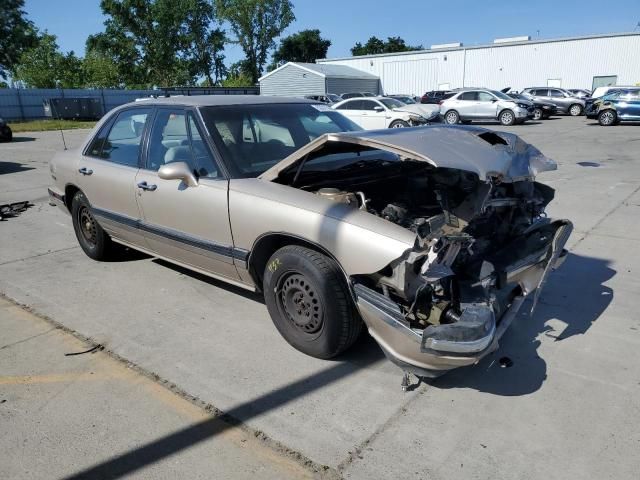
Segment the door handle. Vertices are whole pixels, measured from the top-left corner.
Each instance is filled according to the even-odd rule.
[[[93,171],[94,170],[88,169],[85,167],[83,167],[79,169],[78,172],[84,175],[92,175]]]
[[[157,189],[157,185],[153,184],[147,184],[147,182],[146,181],[142,181],[137,184],[137,187],[143,190],[148,191],[154,191]]]

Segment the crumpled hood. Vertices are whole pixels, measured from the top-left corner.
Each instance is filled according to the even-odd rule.
[[[557,164],[538,150],[514,134],[494,131],[474,126],[447,125],[410,128],[333,133],[322,135],[284,159],[258,177],[270,181],[277,179],[280,173],[301,163],[309,156],[317,156],[322,154],[322,150],[334,147],[360,147],[384,150],[397,154],[403,160],[423,161],[437,168],[457,169],[474,173],[482,180],[488,180],[492,177],[500,177],[502,181],[510,182],[534,178],[538,173],[557,169]]]
[[[439,106],[435,105],[436,108],[429,108],[420,104],[408,104],[401,107],[394,108],[393,110],[399,112],[403,112],[415,114],[419,115],[423,117],[428,120],[437,117],[439,114]]]

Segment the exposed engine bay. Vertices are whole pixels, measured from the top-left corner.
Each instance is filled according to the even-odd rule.
[[[464,304],[490,302],[497,318],[509,306],[514,297],[525,293],[521,284],[508,285],[506,269],[514,261],[547,248],[553,236],[554,226],[545,226],[544,209],[554,196],[554,190],[535,181],[501,182],[498,177],[489,182],[480,181],[475,174],[459,170],[434,168],[421,162],[405,161],[367,169],[366,174],[319,180],[302,187],[327,199],[366,211],[410,230],[416,234],[416,243],[413,249],[381,271],[359,281],[399,304],[406,324],[411,328],[424,329],[432,325],[452,324],[459,321]]]

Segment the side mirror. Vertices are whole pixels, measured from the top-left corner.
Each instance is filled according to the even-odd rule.
[[[160,167],[158,171],[158,176],[162,179],[169,180],[173,180],[175,179],[183,181],[187,186],[192,187],[198,186],[198,181],[188,165],[184,162],[171,162],[173,163],[166,164]]]
[[[384,108],[380,106],[375,106],[373,111],[380,112],[384,111]]]

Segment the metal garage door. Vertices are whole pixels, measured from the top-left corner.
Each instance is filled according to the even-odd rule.
[[[383,89],[386,94],[407,94],[422,95],[427,91],[436,89],[437,85],[437,59],[424,59],[420,60],[386,62],[384,65],[382,83]]]

